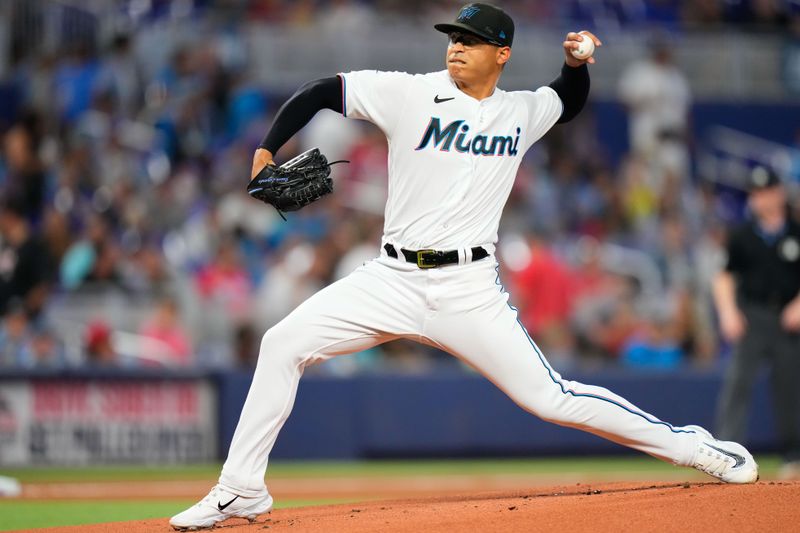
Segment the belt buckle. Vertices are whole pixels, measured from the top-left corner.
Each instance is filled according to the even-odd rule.
[[[416,251],[417,257],[417,264],[418,268],[422,269],[426,269],[433,268],[437,267],[439,265],[432,263],[425,263],[425,254],[436,254],[436,251],[432,249],[424,249]]]

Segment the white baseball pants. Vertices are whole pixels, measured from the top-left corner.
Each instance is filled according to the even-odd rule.
[[[467,264],[424,269],[383,254],[355,270],[352,274],[315,294],[264,335],[254,376],[219,481],[228,491],[245,496],[255,496],[265,493],[264,478],[270,452],[281,428],[291,411],[300,378],[306,365],[361,350],[401,337],[439,347],[469,364],[495,384],[525,410],[549,422],[587,431],[678,465],[691,465],[699,439],[693,431],[672,426],[640,410],[624,399],[603,388],[561,379],[518,321],[516,310],[508,304],[509,297],[501,285],[494,256]]]

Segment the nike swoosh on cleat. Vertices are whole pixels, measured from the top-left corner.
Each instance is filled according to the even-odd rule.
[[[224,510],[237,499],[238,499],[238,495],[232,499],[224,505],[219,502],[218,500],[218,507],[219,511],[223,511]]]
[[[736,463],[733,468],[741,467],[746,461],[744,457],[735,453],[727,451],[715,446],[706,443],[707,446],[734,459]]]
[[[445,98],[439,98],[439,96],[437,94],[434,98],[434,103],[439,104],[437,103],[441,103],[455,99],[455,97]]]

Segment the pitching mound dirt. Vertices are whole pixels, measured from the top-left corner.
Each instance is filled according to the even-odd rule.
[[[471,531],[523,532],[557,530],[598,533],[625,531],[681,532],[690,531],[724,531],[728,533],[762,531],[796,531],[800,522],[800,483],[763,482],[752,485],[696,484],[643,484],[621,483],[539,488],[529,491],[483,493],[422,499],[375,502],[278,510],[252,524],[242,520],[230,520],[218,528],[224,533],[243,533],[273,531],[344,533],[398,533]],[[146,533],[171,531],[166,519],[31,530],[38,532],[103,533],[107,532]]]

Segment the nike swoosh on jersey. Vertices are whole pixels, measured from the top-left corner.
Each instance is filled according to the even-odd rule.
[[[437,94],[434,98],[434,103],[437,103],[435,104],[446,102],[455,99],[455,97],[445,98],[439,98],[439,96]]]
[[[707,446],[734,459],[736,463],[733,468],[737,468],[745,463],[745,458],[735,453],[721,449],[721,448],[706,443]]]

